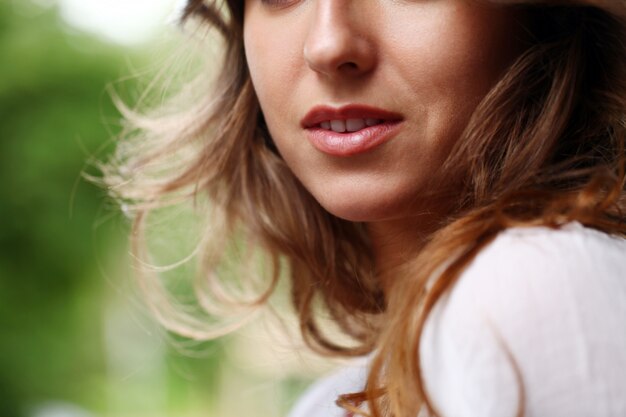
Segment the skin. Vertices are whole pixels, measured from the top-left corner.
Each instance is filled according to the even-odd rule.
[[[374,243],[377,260],[383,271],[401,263],[418,249],[423,235],[444,211],[447,202],[425,197],[436,190],[429,189],[429,181],[435,174],[466,125],[474,108],[523,48],[523,32],[519,14],[515,9],[465,0],[245,0],[244,42],[251,78],[271,135],[281,155],[297,177],[326,210],[340,218],[367,223]],[[313,148],[299,121],[315,105],[340,106],[353,103],[366,104],[401,114],[403,118],[401,130],[393,139],[365,153],[346,157],[331,156]]]

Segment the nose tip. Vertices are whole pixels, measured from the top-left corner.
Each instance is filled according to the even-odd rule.
[[[336,36],[326,33],[326,39],[317,40],[316,42],[307,42],[304,49],[304,57],[307,64],[314,71],[328,75],[342,74],[349,75],[359,75],[370,71],[375,66],[375,59],[366,41],[362,39],[346,36],[342,39],[337,39]]]
[[[359,19],[355,16],[351,16],[350,11],[339,8],[336,2],[327,9],[319,11],[311,26],[304,45],[303,55],[308,66],[314,71],[328,76],[341,75],[357,76],[371,71],[376,66],[376,55],[374,46],[371,39],[360,32],[357,23]]]

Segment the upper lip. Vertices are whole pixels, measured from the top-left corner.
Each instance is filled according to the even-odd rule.
[[[369,118],[387,121],[399,121],[403,119],[402,115],[382,109],[367,105],[359,104],[350,104],[338,108],[324,105],[313,107],[304,117],[301,122],[302,128],[309,128],[314,127],[325,121],[352,119],[364,119]]]

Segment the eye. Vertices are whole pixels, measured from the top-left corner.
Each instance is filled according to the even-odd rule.
[[[269,7],[285,7],[290,5],[298,1],[299,0],[261,0],[261,3]]]

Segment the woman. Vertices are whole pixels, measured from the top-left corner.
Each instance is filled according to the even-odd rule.
[[[128,114],[142,134],[120,145],[118,157],[105,168],[105,178],[118,197],[135,205],[134,247],[140,261],[147,256],[142,244],[146,216],[154,208],[203,196],[209,197],[211,231],[201,252],[205,272],[199,275],[198,297],[208,312],[217,313],[225,306],[250,312],[267,301],[284,269],[289,273],[292,298],[307,345],[323,354],[347,357],[372,354],[365,375],[339,376],[316,387],[291,414],[306,417],[355,414],[402,417],[419,415],[460,416],[626,416],[626,219],[625,167],[626,51],[625,36],[626,4],[621,0],[539,2],[468,0],[231,0],[221,8],[211,1],[189,0],[184,19],[194,16],[219,32],[225,41],[224,63],[211,93],[195,87],[196,101],[190,110],[157,123]],[[224,293],[216,274],[228,243],[246,242],[251,251],[261,249],[269,263],[269,285],[253,303]],[[192,337],[213,337],[230,330],[232,325],[205,331],[197,319],[174,311],[154,276],[142,278],[155,314],[170,328]],[[320,311],[330,316],[352,343],[339,343],[317,324]]]

